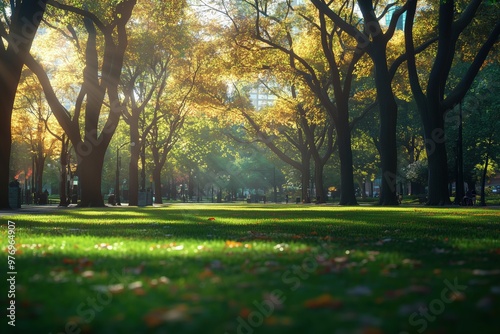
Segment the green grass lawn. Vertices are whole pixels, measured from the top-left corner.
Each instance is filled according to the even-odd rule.
[[[8,220],[15,221],[16,327],[7,326],[8,318],[3,317],[1,326],[11,333],[337,333],[497,333],[500,307],[500,210],[471,208],[419,208],[341,207],[305,205],[216,205],[177,204],[161,208],[61,209],[49,214],[25,215],[1,218],[2,272],[8,272]],[[8,287],[2,284],[2,304],[9,306]]]

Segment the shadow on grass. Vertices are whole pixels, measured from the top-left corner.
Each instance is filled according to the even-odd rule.
[[[460,256],[469,251],[449,242],[455,240],[470,241],[475,244],[471,251],[476,253],[481,247],[476,240],[498,240],[499,224],[495,223],[500,215],[500,211],[468,211],[400,209],[363,209],[339,208],[322,210],[317,207],[302,207],[295,209],[276,207],[262,207],[236,206],[225,208],[215,206],[181,207],[161,209],[154,208],[113,210],[69,210],[46,216],[35,216],[28,219],[24,216],[16,216],[18,225],[30,235],[63,238],[73,236],[84,236],[105,242],[109,240],[146,241],[152,244],[163,244],[179,241],[195,241],[199,243],[210,241],[262,242],[274,245],[280,243],[291,243],[315,246],[324,243],[331,244],[343,251],[354,247],[360,250],[380,250],[397,253],[407,257],[419,255],[426,256],[438,252],[446,254],[447,259]],[[441,261],[442,257],[429,256],[429,261]],[[491,243],[484,242],[484,249],[488,248]]]
[[[254,301],[261,302],[264,295],[275,288],[284,291],[287,298],[283,310],[276,309],[274,321],[283,322],[282,326],[258,326],[258,333],[329,333],[339,328],[347,332],[362,331],[367,315],[386,332],[410,331],[419,328],[410,326],[407,315],[398,314],[403,306],[429,302],[443,290],[444,279],[468,282],[473,268],[494,269],[499,255],[487,248],[498,243],[498,212],[413,209],[391,209],[327,208],[304,206],[295,208],[275,206],[181,206],[165,208],[143,208],[73,209],[54,212],[48,215],[15,216],[19,241],[27,240],[19,259],[20,276],[19,299],[23,306],[19,308],[17,331],[25,333],[36,329],[63,333],[68,323],[77,325],[84,333],[156,333],[171,332],[194,333],[235,333],[238,325],[237,318],[254,310]],[[459,315],[457,320],[449,321],[447,317],[438,318],[433,328],[445,327],[451,330],[492,329],[493,319],[474,312],[474,304],[455,303],[448,307]],[[341,299],[343,305],[334,312],[329,308],[313,310],[304,307],[305,302],[326,293]],[[88,298],[98,301],[104,297],[97,292],[104,285],[117,284],[114,275],[123,278],[125,291],[114,295],[106,305],[102,302],[93,307]],[[388,298],[385,293],[405,289],[409,285],[427,287],[434,294]],[[303,267],[307,258],[317,262],[317,270],[313,274],[291,272],[292,268]],[[346,290],[360,285],[371,289],[371,296],[346,296]],[[482,297],[492,283],[488,283],[479,290],[467,289],[467,297],[474,301]],[[148,317],[158,309],[162,309],[157,325],[149,323]],[[169,277],[172,283],[154,286],[152,282],[163,276]],[[459,320],[463,314],[473,325],[461,328]],[[50,251],[45,244],[40,248],[36,243],[52,243],[59,248]],[[331,256],[320,261],[315,257],[327,251]],[[142,283],[141,289],[130,289],[130,283]],[[464,265],[450,265],[464,260]],[[374,253],[374,260],[366,260]],[[435,269],[442,269],[442,277]],[[187,249],[179,248],[184,242]]]

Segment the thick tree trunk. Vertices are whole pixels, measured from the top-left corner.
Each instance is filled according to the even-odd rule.
[[[397,144],[396,140],[397,114],[397,106],[391,85],[391,79],[388,70],[386,57],[385,46],[377,45],[371,55],[371,57],[375,65],[375,80],[379,104],[380,126],[380,143],[381,165],[381,188],[379,200],[379,205],[398,205],[397,194],[397,182],[396,178],[397,168]]]
[[[95,147],[88,153],[90,154],[84,156],[80,155],[78,157],[78,166],[79,186],[81,189],[81,200],[78,206],[85,207],[101,207],[105,206],[101,190],[102,181],[101,178],[105,152],[101,147]]]
[[[11,24],[9,28],[9,36],[6,41],[9,43],[5,50],[3,41],[0,45],[0,90],[1,94],[0,113],[0,209],[9,209],[9,189],[10,159],[12,139],[11,134],[11,122],[12,110],[19,81],[26,56],[29,52],[32,42],[44,13],[47,0],[26,0],[22,2],[16,2],[17,8],[11,8],[12,11]]]
[[[9,200],[9,186],[11,143],[11,121],[12,107],[13,103],[10,103],[8,96],[7,88],[3,79],[0,79],[0,90],[2,93],[2,103],[0,103],[0,209],[10,209]]]
[[[444,121],[443,117],[439,117],[440,113],[431,109],[426,111],[421,111],[423,118],[424,136],[425,144],[428,160],[428,194],[427,205],[446,205],[451,204],[448,187],[448,169],[447,156],[445,142]]]

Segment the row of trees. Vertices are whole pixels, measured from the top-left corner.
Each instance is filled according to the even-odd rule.
[[[256,142],[300,175],[303,199],[307,197],[312,175],[318,203],[326,201],[325,170],[334,157],[338,158],[340,174],[340,204],[356,204],[355,182],[381,175],[380,205],[397,204],[398,159],[405,153],[409,164],[426,157],[428,161],[428,204],[449,204],[449,167],[445,131],[461,102],[473,111],[466,119],[476,119],[478,105],[472,103],[474,94],[466,96],[480,70],[486,67],[494,73],[498,65],[494,49],[499,35],[498,4],[489,1],[473,0],[468,3],[454,1],[422,3],[412,0],[389,3],[368,0],[335,2],[315,0],[302,4],[292,1],[200,1],[196,3],[124,0],[118,3],[92,2],[82,8],[70,2],[36,2],[37,11],[25,11],[34,2],[22,1],[9,5],[2,1],[3,20],[1,61],[12,73],[2,70],[2,84],[15,94],[21,79],[16,106],[39,114],[36,131],[39,135],[31,149],[42,171],[46,154],[59,153],[62,166],[66,166],[72,146],[82,189],[81,206],[103,206],[101,176],[108,149],[122,118],[129,134],[116,148],[131,145],[129,169],[130,205],[137,205],[138,190],[146,188],[145,175],[149,161],[156,194],[161,194],[162,174],[169,156],[181,143],[191,151],[195,169],[208,168],[207,155],[197,155],[198,146],[208,145],[203,138],[193,138],[183,129],[190,119],[215,120],[226,139],[243,146]],[[251,102],[252,84],[257,84],[275,97],[273,104],[258,111]],[[1,157],[10,157],[12,104],[2,104],[2,114],[10,130],[3,133]],[[488,148],[487,155],[476,159],[477,163],[492,161],[498,130],[493,126],[490,134],[477,133]],[[494,120],[495,102],[482,98],[479,105],[485,120]],[[494,90],[485,78],[473,88],[491,97]],[[8,179],[4,177],[1,187],[0,207],[8,207],[7,189]],[[43,42],[28,53],[38,25],[44,13],[43,30],[34,42]],[[238,176],[234,168],[225,166],[226,175]],[[64,51],[65,57],[47,51],[46,47]],[[392,16],[386,27],[380,23],[389,12]],[[13,57],[20,63],[20,69],[9,65]],[[60,180],[66,180],[67,169],[62,167]],[[41,137],[44,130],[50,133],[50,140]],[[32,72],[42,88],[34,86]],[[21,76],[23,63],[30,69]],[[416,109],[420,115],[420,121],[411,113]],[[404,17],[404,31],[398,30]],[[42,150],[55,144],[56,150]],[[31,35],[27,36],[26,21],[29,25]],[[50,115],[56,116],[57,124],[50,120]]]

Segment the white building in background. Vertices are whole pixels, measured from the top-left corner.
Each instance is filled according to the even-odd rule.
[[[385,16],[385,20],[386,26],[389,26],[392,18],[395,12],[396,11],[402,7],[396,6],[392,6],[387,12]],[[405,23],[406,19],[406,12],[404,12],[399,18],[396,25],[396,30],[404,30]]]
[[[262,83],[258,83],[250,90],[249,95],[250,100],[256,111],[258,111],[268,106],[272,106],[276,100],[276,96],[270,92],[268,88]]]
[[[277,98],[263,83],[259,82],[253,86],[250,90],[249,95],[250,100],[255,109],[258,111],[266,107],[274,105]],[[291,6],[293,7],[303,5],[305,4],[305,0],[291,0]]]

